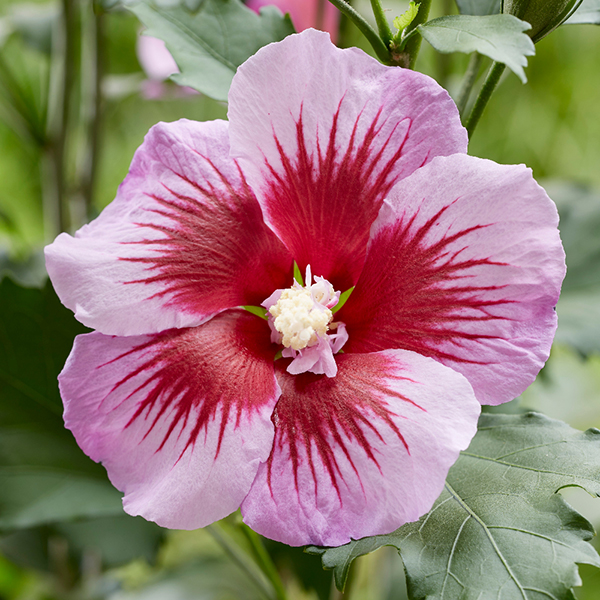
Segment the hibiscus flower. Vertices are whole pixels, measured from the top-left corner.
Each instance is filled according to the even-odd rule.
[[[312,27],[329,32],[331,38],[334,43],[336,42],[340,15],[338,9],[326,0],[247,0],[246,5],[253,10],[257,12],[264,6],[271,5],[277,6],[284,14],[289,13],[291,19],[297,31],[299,32]]]
[[[555,207],[524,166],[504,166],[466,155],[467,137],[451,98],[432,79],[410,70],[384,66],[357,49],[336,49],[325,33],[309,30],[265,47],[238,69],[229,94],[229,121],[160,123],[149,131],[113,201],[97,219],[72,236],[63,233],[46,250],[48,271],[60,298],[81,322],[97,331],[79,336],[59,380],[67,425],[86,454],[105,465],[112,483],[124,493],[124,510],[171,528],[200,528],[240,508],[245,522],[262,535],[290,544],[340,545],[354,538],[389,532],[427,512],[443,488],[447,471],[474,435],[481,404],[498,404],[514,398],[531,383],[547,358],[556,325],[554,308],[565,269]],[[294,283],[294,270],[305,277]]]

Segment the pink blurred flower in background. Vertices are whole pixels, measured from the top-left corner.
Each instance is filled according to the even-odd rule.
[[[138,60],[147,77],[141,84],[141,94],[148,99],[160,99],[168,92],[168,84],[164,84],[173,73],[179,73],[179,69],[174,59],[165,44],[163,40],[150,36],[140,34],[137,39],[136,52]],[[173,84],[176,96],[185,96],[198,94],[198,92],[189,87]]]
[[[258,12],[261,7],[268,5],[273,5],[279,8],[284,14],[289,13],[295,29],[299,32],[312,27],[329,33],[333,42],[337,41],[340,14],[338,10],[326,0],[248,0],[246,4],[250,8]]]
[[[289,13],[295,28],[298,32],[312,27],[329,33],[333,42],[337,40],[340,12],[326,0],[248,0],[246,5],[257,13],[264,6],[273,5],[279,8],[284,14]],[[139,35],[137,40],[136,51],[139,63],[148,78],[142,83],[141,90],[143,96],[148,99],[158,99],[164,96],[168,89],[164,82],[174,73],[179,73],[179,68],[166,46],[164,41],[151,36]],[[197,93],[193,88],[178,86],[179,95],[189,95]]]
[[[141,90],[143,96],[149,99],[156,99],[162,97],[166,90],[164,83],[172,74],[180,72],[177,65],[171,54],[167,49],[164,41],[154,37],[139,34],[137,39],[136,52],[140,65],[148,78],[142,84]]]

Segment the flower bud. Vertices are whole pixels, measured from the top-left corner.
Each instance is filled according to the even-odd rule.
[[[502,5],[502,12],[505,14],[511,14],[529,23],[533,28],[527,32],[531,39],[536,43],[555,29],[565,21],[574,11],[581,4],[582,0],[503,0]]]

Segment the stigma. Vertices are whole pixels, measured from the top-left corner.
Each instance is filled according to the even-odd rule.
[[[340,322],[333,322],[333,309],[339,301],[340,295],[324,277],[316,277],[313,284],[310,266],[307,266],[304,286],[295,281],[290,288],[275,291],[262,305],[267,309],[268,322],[271,328],[271,341],[283,345],[282,356],[293,358],[287,370],[293,374],[308,372],[326,375],[331,378],[337,374],[337,367],[334,356],[346,342],[348,338],[344,324]]]

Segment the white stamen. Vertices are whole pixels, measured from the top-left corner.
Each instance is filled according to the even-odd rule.
[[[321,300],[325,299],[328,295],[320,289],[313,292],[312,288],[321,285],[321,281],[309,288],[295,287],[283,291],[277,303],[268,310],[274,319],[273,324],[276,330],[282,334],[282,344],[286,347],[290,347],[298,351],[316,343],[317,336],[324,337],[333,316],[331,310],[321,304]]]
[[[277,290],[261,304],[268,310],[272,343],[283,344],[282,357],[293,359],[286,369],[290,374],[309,372],[334,377],[338,371],[334,356],[349,339],[343,322],[332,322],[333,316],[332,310],[338,303],[340,295],[326,279],[318,276],[313,279],[308,265],[306,273],[304,288],[296,280],[290,288]]]

